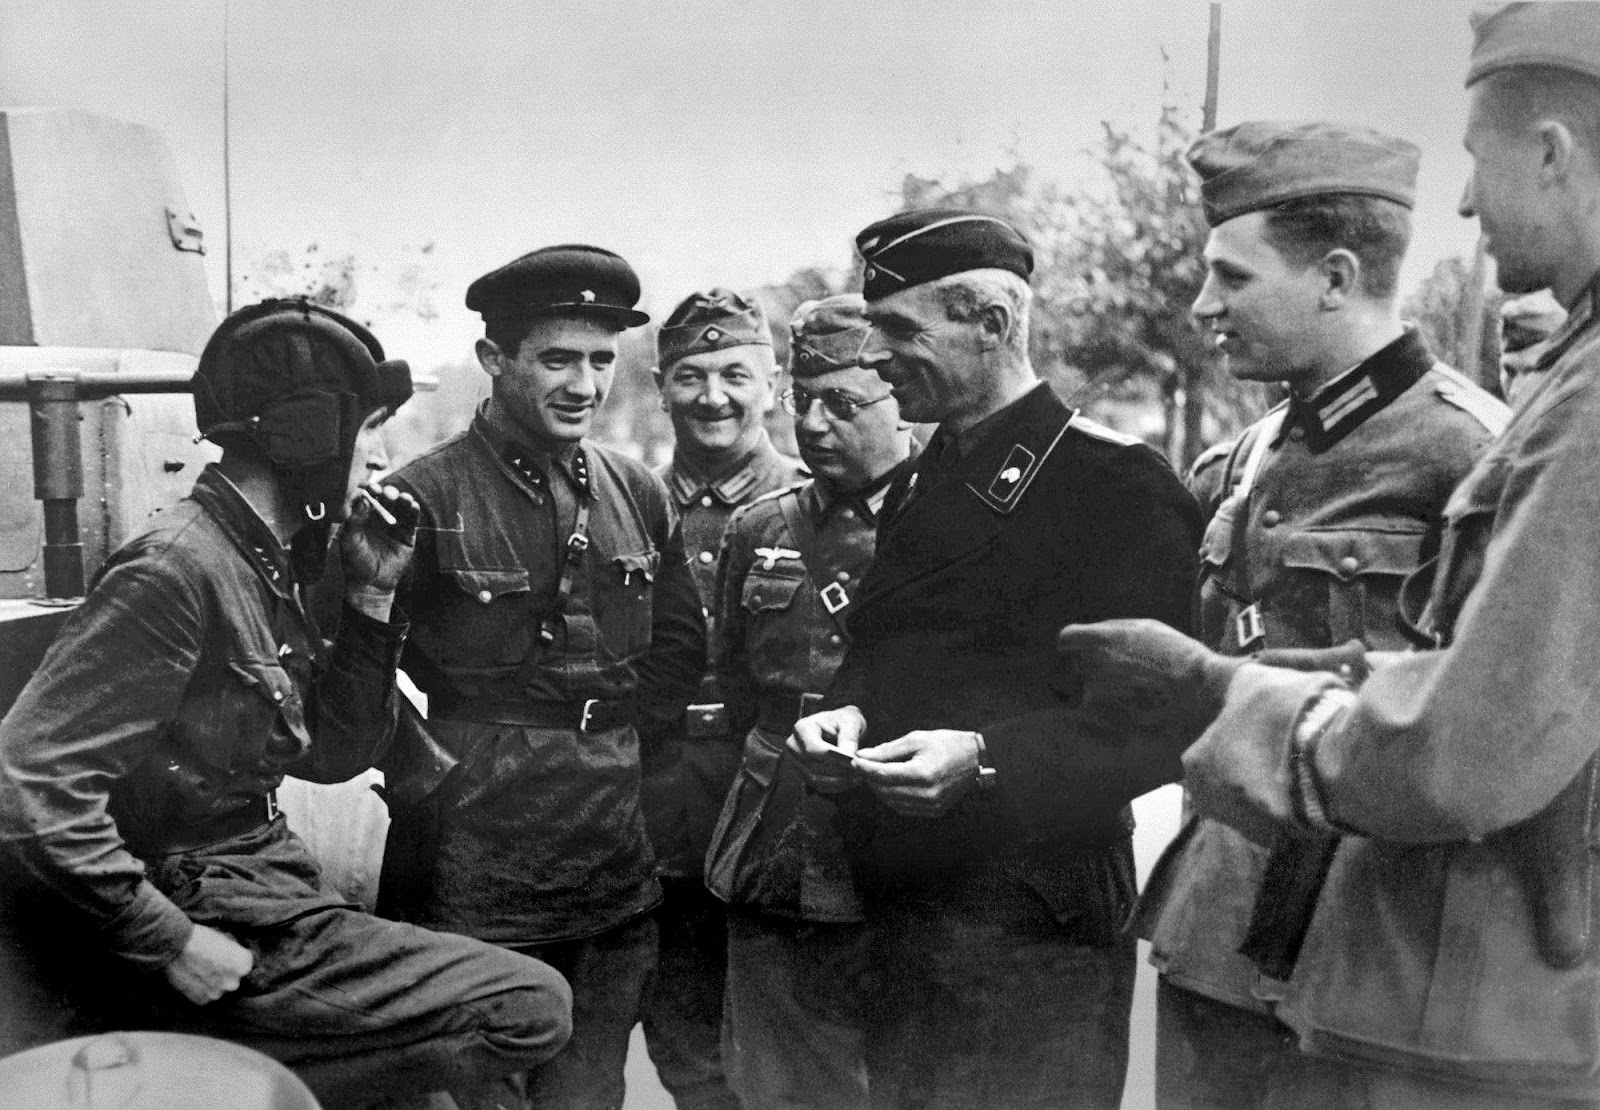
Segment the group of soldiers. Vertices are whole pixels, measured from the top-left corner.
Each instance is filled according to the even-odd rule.
[[[1189,153],[1211,226],[1194,314],[1238,378],[1286,385],[1289,399],[1179,480],[1157,452],[1066,407],[1027,354],[1033,249],[1005,220],[956,208],[900,212],[859,232],[863,291],[803,304],[791,320],[786,389],[760,305],[720,288],[687,297],[658,329],[657,384],[678,443],[662,475],[587,435],[615,374],[619,334],[646,321],[635,271],[615,253],[579,244],[536,249],[472,283],[465,300],[485,321],[475,354],[493,385],[467,429],[390,474],[381,425],[410,394],[409,372],[357,323],[305,301],[271,301],[230,315],[207,343],[193,384],[198,429],[223,450],[192,493],[112,556],[0,728],[6,1047],[107,1027],[198,1031],[258,1048],[291,1066],[327,1105],[620,1107],[629,1034],[642,1021],[651,1058],[680,1109],[1117,1107],[1125,1080],[1137,936],[1149,939],[1158,971],[1157,1100],[1162,1107],[1600,1107],[1600,962],[1594,935],[1600,686],[1600,5],[1516,3],[1474,17],[1464,216],[1477,216],[1505,292],[1554,296],[1504,403],[1436,359],[1397,307],[1420,152],[1404,139],[1340,123],[1247,122],[1202,136]],[[335,894],[273,800],[283,775],[339,782],[377,764],[391,816],[377,915]],[[1142,893],[1135,889],[1130,801],[1181,779],[1185,818]],[[776,451],[763,420],[778,399],[794,417],[799,463]],[[425,716],[396,690],[397,668],[427,697]]]

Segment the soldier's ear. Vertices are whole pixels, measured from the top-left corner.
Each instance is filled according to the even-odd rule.
[[[1321,307],[1332,310],[1339,307],[1358,293],[1361,276],[1361,264],[1359,259],[1350,249],[1338,248],[1328,252],[1319,263],[1318,267],[1324,282],[1323,291],[1320,298]]]
[[[984,306],[979,312],[978,323],[981,346],[986,350],[994,350],[1003,347],[1014,324],[1014,320],[1010,307],[998,301]]]
[[[492,377],[497,379],[504,371],[504,354],[496,343],[486,337],[480,337],[475,344],[475,353],[482,369]]]

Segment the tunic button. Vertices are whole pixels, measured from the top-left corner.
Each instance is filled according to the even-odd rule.
[[[841,637],[837,634],[832,634],[829,638],[830,644],[837,645],[841,643]]]
[[[851,577],[849,573],[845,571],[839,571],[836,576],[837,581],[841,583],[847,583]]]
[[[490,602],[493,596],[490,590],[485,589],[478,592],[477,597],[480,602],[486,604]]]
[[[1267,510],[1262,517],[1262,526],[1268,528],[1275,527],[1281,520],[1281,514],[1275,510]]]
[[[1346,573],[1354,573],[1360,566],[1360,560],[1354,556],[1347,556],[1340,559],[1339,564],[1339,569]]]
[[[710,495],[704,495],[699,503],[704,507],[711,507],[713,500]]]
[[[1297,441],[1303,440],[1306,434],[1303,428],[1299,427],[1293,427],[1290,431],[1289,435],[1292,440]]]
[[[697,557],[702,564],[709,564],[713,562],[715,557],[711,551],[707,550],[699,553]]]
[[[284,699],[284,694],[280,691],[275,691],[272,695],[272,699],[274,702],[281,703]]]

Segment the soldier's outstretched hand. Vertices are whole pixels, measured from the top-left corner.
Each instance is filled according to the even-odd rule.
[[[1067,626],[1058,634],[1057,649],[1066,656],[1082,698],[1078,708],[1086,722],[1115,734],[1125,731],[1172,730],[1192,741],[1220,713],[1230,680],[1244,660],[1220,656],[1195,640],[1161,622],[1150,619],[1115,619],[1092,624]]]
[[[238,988],[242,980],[253,968],[254,958],[251,952],[225,933],[197,923],[181,954],[163,970],[170,984],[195,1005],[205,1005]]]

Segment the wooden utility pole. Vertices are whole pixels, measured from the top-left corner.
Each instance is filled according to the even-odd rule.
[[[1183,385],[1183,431],[1178,460],[1184,473],[1199,454],[1202,446],[1206,400],[1205,382],[1207,366],[1203,363],[1182,366],[1179,370]],[[1202,116],[1202,132],[1209,132],[1216,128],[1220,64],[1221,22],[1221,2],[1214,0],[1209,4],[1209,23],[1206,85]]]

